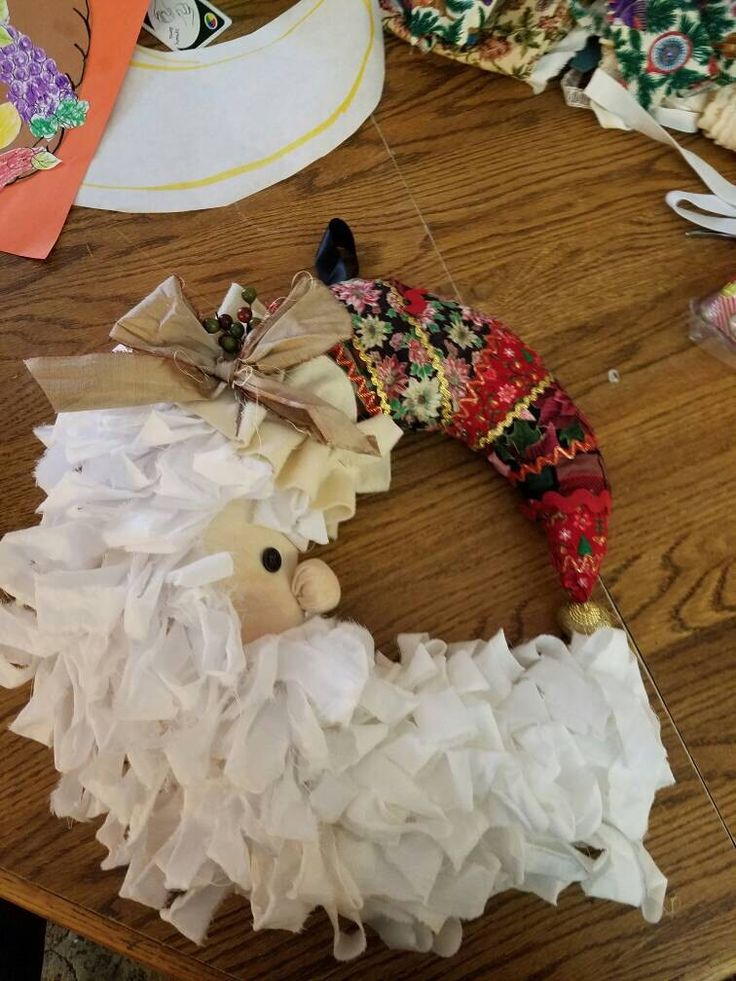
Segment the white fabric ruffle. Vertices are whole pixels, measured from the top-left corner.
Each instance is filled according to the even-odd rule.
[[[461,921],[480,916],[489,897],[513,887],[554,902],[562,889],[576,881],[587,894],[639,906],[648,921],[661,916],[666,881],[641,843],[655,791],[672,781],[658,729],[623,631],[606,629],[568,645],[546,635],[511,651],[501,632],[491,640],[448,645],[423,635],[401,636],[399,664],[375,652],[370,633],[355,624],[316,618],[278,636],[267,636],[241,650],[235,621],[221,647],[209,648],[203,622],[229,619],[226,607],[201,585],[189,588],[171,630],[124,644],[125,625],[80,602],[71,619],[49,631],[19,609],[2,609],[3,634],[21,647],[47,648],[38,665],[32,699],[13,725],[13,731],[53,746],[61,780],[51,799],[55,814],[81,819],[107,815],[97,837],[110,852],[102,867],[128,866],[120,895],[151,906],[189,938],[200,943],[218,903],[232,891],[249,896],[255,928],[301,929],[313,908],[323,907],[335,927],[335,957],[352,958],[365,947],[364,925],[370,925],[391,946],[451,955],[461,942]],[[81,618],[94,630],[80,646],[69,625]],[[356,924],[351,934],[340,930],[338,915]]]

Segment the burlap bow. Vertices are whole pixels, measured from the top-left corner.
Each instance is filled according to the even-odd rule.
[[[110,353],[73,357],[40,357],[25,363],[57,412],[154,404],[160,402],[192,403],[227,398],[223,413],[210,409],[205,416],[229,435],[238,435],[240,411],[232,413],[233,399],[240,408],[247,401],[255,401],[313,437],[336,448],[372,455],[381,455],[374,437],[364,434],[352,419],[319,397],[291,386],[282,380],[284,371],[318,356],[353,334],[349,314],[323,284],[305,275],[298,278],[287,298],[248,333],[239,357],[227,361],[215,337],[205,332],[177,277],[170,277],[114,326],[109,336],[138,353]]]

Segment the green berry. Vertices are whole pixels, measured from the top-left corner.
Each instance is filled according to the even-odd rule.
[[[234,354],[238,352],[240,346],[238,340],[237,340],[229,334],[222,334],[218,340],[220,345],[227,354]]]
[[[203,322],[203,326],[207,333],[212,334],[218,333],[220,330],[220,324],[217,318],[213,317],[208,317]]]
[[[255,300],[257,296],[257,292],[253,286],[247,286],[241,291],[241,295],[244,302],[248,304],[252,304]]]
[[[234,322],[229,329],[229,335],[239,340],[244,336],[245,329],[242,323]]]

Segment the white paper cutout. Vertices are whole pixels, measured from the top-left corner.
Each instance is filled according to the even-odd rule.
[[[161,52],[137,48],[114,110],[75,203],[86,207],[133,212],[176,212],[228,205],[286,178],[333,150],[356,130],[376,107],[382,91],[384,74],[383,42],[377,0],[302,0],[280,17],[251,35],[194,52]]]

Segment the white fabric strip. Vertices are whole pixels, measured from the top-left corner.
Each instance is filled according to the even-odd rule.
[[[588,39],[592,36],[590,31],[581,27],[577,27],[572,30],[537,61],[528,80],[536,94],[543,92],[549,81],[560,73],[572,58],[586,46]]]
[[[683,147],[660,125],[649,114],[623,86],[610,76],[599,69],[594,74],[585,91],[590,99],[607,110],[617,115],[632,128],[657,141],[673,148],[679,153],[712,193],[711,195],[696,194],[675,190],[666,195],[667,204],[677,213],[689,221],[703,228],[736,236],[736,186],[728,181],[713,167],[693,152]],[[683,206],[682,201],[710,213],[704,214]]]
[[[674,129],[684,133],[692,134],[698,132],[698,123],[699,113],[689,110],[664,106],[653,107],[653,115],[657,122],[670,129]]]

